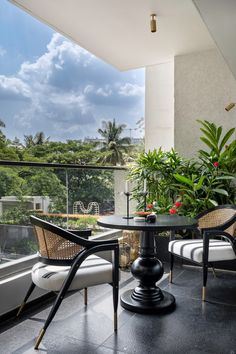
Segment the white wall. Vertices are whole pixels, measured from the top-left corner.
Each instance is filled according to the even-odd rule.
[[[145,105],[145,149],[146,151],[161,147],[165,150],[168,150],[174,146],[174,61],[166,63],[152,66],[146,68],[146,82]]]
[[[230,102],[236,102],[236,81],[223,59],[216,49],[207,51],[185,55],[175,57],[175,62],[174,69],[175,73],[174,77],[175,83],[174,89],[175,93],[175,147],[180,154],[189,157],[195,155],[200,148],[204,146],[199,137],[201,133],[196,119],[203,119],[214,122],[217,125],[222,125],[225,131],[236,126],[236,107],[227,113],[224,108]]]

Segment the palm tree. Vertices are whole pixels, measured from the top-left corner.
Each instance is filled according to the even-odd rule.
[[[130,138],[126,137],[122,138],[120,137],[124,130],[127,125],[123,124],[117,125],[114,118],[113,121],[102,121],[103,127],[102,129],[98,128],[98,133],[104,138],[104,142],[102,144],[100,151],[104,153],[102,157],[97,161],[100,162],[115,165],[119,164],[124,165],[125,163],[123,154],[128,151],[128,145],[130,145]]]
[[[48,142],[50,138],[50,137],[45,138],[45,134],[41,131],[42,132],[37,132],[34,138],[34,144],[37,145],[42,145]]]
[[[37,132],[33,138],[33,135],[24,135],[25,146],[28,148],[37,145],[42,145],[48,142],[50,138],[50,137],[45,138],[45,134],[42,132]]]
[[[2,131],[1,129],[0,130],[0,140],[3,142],[5,140],[5,136]],[[3,128],[5,128],[5,124],[0,118],[0,128]]]

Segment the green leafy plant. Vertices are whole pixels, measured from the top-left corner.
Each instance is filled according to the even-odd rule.
[[[203,134],[200,138],[209,149],[209,151],[203,150],[204,149],[199,150],[199,157],[203,162],[203,163],[211,166],[215,164],[216,166],[221,168],[221,170],[234,174],[236,173],[236,141],[235,139],[228,143],[232,137],[235,132],[235,128],[229,129],[223,136],[223,130],[222,126],[217,127],[215,124],[207,121],[198,120],[201,126],[200,129]]]
[[[168,152],[165,152],[160,149],[158,150],[150,151],[146,153],[141,153],[135,165],[131,167],[129,178],[134,182],[135,186],[133,190],[133,198],[138,201],[138,209],[144,209],[144,199],[142,193],[144,182],[146,179],[148,192],[147,201],[148,204],[155,202],[155,211],[159,213],[167,212],[172,207],[174,202],[179,198],[179,191],[174,185],[176,182],[174,175],[175,173],[184,174],[189,170],[194,171],[195,169],[195,165],[180,157],[176,151],[172,150]]]
[[[170,152],[165,152],[160,149],[141,154],[130,171],[130,179],[135,183],[135,187],[133,191],[133,197],[138,201],[138,209],[144,209],[144,199],[142,193],[145,178],[147,182],[148,198],[149,210],[159,213],[175,213],[192,216],[196,216],[199,213],[213,206],[230,203],[235,204],[235,198],[236,148],[236,141],[227,142],[232,138],[235,129],[233,128],[224,134],[222,127],[218,127],[213,123],[206,121],[198,121],[201,125],[201,130],[204,135],[199,138],[207,145],[208,150],[200,150],[198,159],[187,160],[179,156],[177,152],[172,149]],[[177,207],[179,202],[182,207]]]

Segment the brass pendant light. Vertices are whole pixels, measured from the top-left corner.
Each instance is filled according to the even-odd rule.
[[[151,14],[150,17],[150,28],[152,33],[155,33],[157,29],[156,22],[156,14]]]

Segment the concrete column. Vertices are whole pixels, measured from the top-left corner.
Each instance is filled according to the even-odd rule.
[[[225,132],[231,128],[236,126],[236,110],[234,107],[230,112],[225,111],[225,106],[232,102],[236,102],[236,81],[220,53],[216,49],[186,55],[176,56],[175,61],[175,148],[182,156],[189,157],[196,155],[199,149],[206,148],[206,145],[201,142],[200,137],[202,134],[200,130],[200,125],[195,121],[198,119],[214,122],[217,126],[222,125]]]
[[[146,67],[146,77],[145,110],[145,149],[146,151],[161,147],[166,151],[171,149],[174,145],[174,60],[169,62],[153,66]]]

